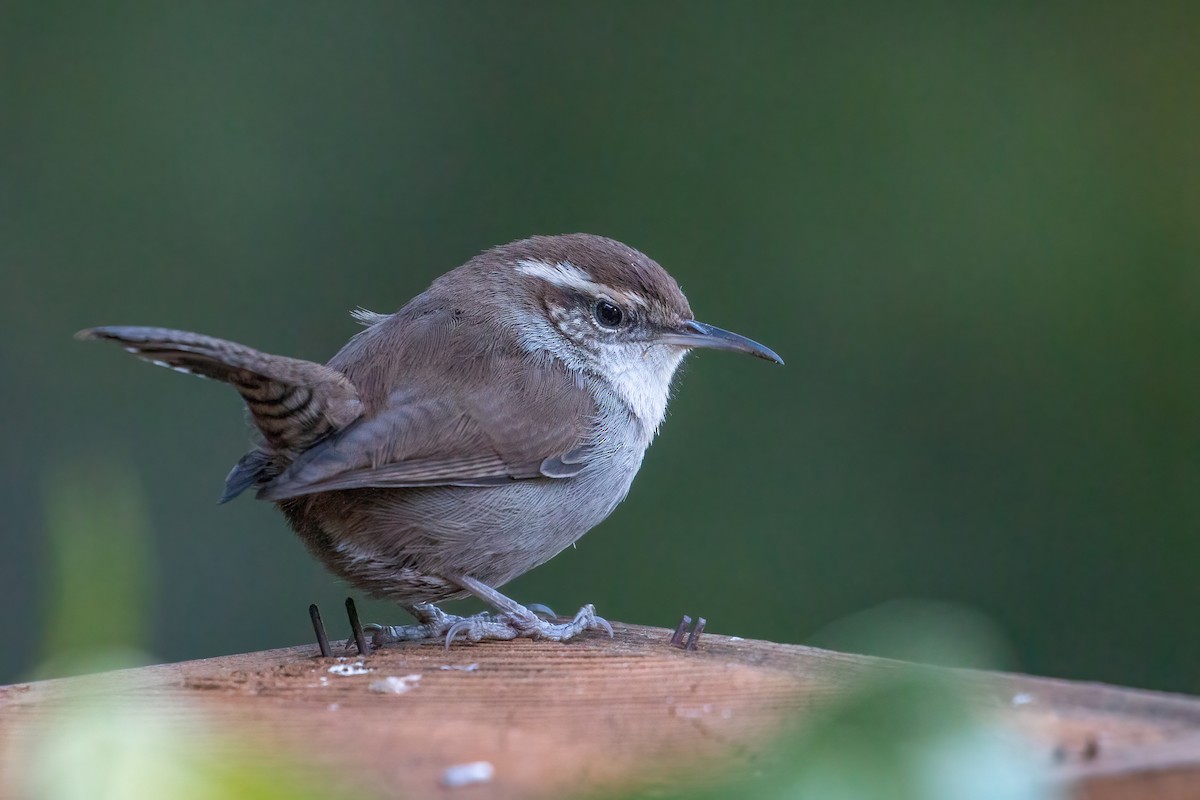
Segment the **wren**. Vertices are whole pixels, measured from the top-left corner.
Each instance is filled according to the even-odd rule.
[[[354,313],[364,327],[326,365],[275,355],[205,335],[161,328],[112,326],[80,331],[78,338],[115,340],[140,359],[232,385],[243,398],[260,439],[227,475],[222,503],[252,488],[258,498],[276,503],[312,554],[339,577],[375,597],[390,599],[415,616],[416,625],[370,626],[376,645],[426,638],[483,640],[528,637],[566,640],[588,630],[612,628],[587,604],[568,622],[544,618],[499,592],[497,588],[549,560],[607,517],[625,497],[666,412],[672,378],[687,353],[696,348],[730,349],[782,364],[775,352],[749,339],[697,321],[679,285],[661,266],[640,252],[608,237],[576,234],[532,238],[489,249],[439,278],[394,314]],[[435,604],[470,594],[499,612],[465,617],[446,614]]]

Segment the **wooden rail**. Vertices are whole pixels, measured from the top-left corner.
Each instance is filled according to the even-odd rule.
[[[668,646],[670,630],[617,624],[615,640],[593,635],[569,644],[524,641],[443,647],[430,643],[383,649],[365,657],[321,658],[316,644],[75,678],[0,687],[0,760],[60,708],[62,699],[84,694],[149,701],[180,729],[214,723],[240,732],[274,752],[287,753],[335,781],[385,795],[426,797],[459,792],[472,798],[560,797],[584,790],[662,779],[693,764],[747,760],[786,722],[793,722],[818,703],[845,693],[868,669],[891,668],[892,662],[810,648],[705,634],[695,653]],[[1009,674],[945,671],[946,679],[963,683],[977,701],[1025,731],[1044,753],[1054,775],[1087,800],[1200,798],[1200,699]],[[19,764],[0,778],[0,793],[7,795]],[[448,788],[447,783],[483,778],[469,790]],[[493,771],[479,765],[447,774],[448,767],[486,761]]]

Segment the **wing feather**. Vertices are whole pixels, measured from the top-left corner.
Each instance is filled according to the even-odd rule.
[[[577,376],[559,362],[530,356],[518,347],[498,347],[494,339],[485,343],[488,352],[479,352],[478,339],[462,335],[461,330],[437,326],[436,314],[424,313],[403,330],[390,333],[405,345],[392,358],[396,378],[378,380],[371,412],[299,456],[283,473],[259,491],[260,498],[276,501],[327,491],[363,488],[398,488],[442,485],[483,486],[537,478],[558,479],[574,476],[586,467],[594,438],[595,404]],[[381,375],[377,361],[363,366],[357,377],[355,353],[343,351],[330,365],[348,374],[371,403],[371,377]],[[366,330],[346,347],[378,356],[381,344],[363,337],[387,336],[390,326],[403,324],[404,318],[399,314]],[[447,379],[446,364],[462,366],[457,382]]]

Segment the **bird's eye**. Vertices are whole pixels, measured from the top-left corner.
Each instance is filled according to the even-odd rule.
[[[599,300],[596,304],[594,311],[595,317],[598,323],[604,327],[614,329],[619,327],[624,320],[624,314],[621,308],[614,304],[606,300]]]

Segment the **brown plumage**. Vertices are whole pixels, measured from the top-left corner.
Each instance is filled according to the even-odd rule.
[[[84,330],[79,337],[114,340],[145,360],[229,383],[241,394],[263,441],[230,472],[222,501],[255,487],[259,498],[277,503],[311,551],[336,574],[376,596],[392,598],[417,616],[420,625],[375,630],[380,641],[462,633],[473,639],[531,635],[565,639],[585,629],[608,626],[586,606],[571,623],[547,623],[494,589],[545,561],[597,524],[623,499],[665,411],[671,377],[685,352],[693,346],[740,350],[778,361],[778,356],[751,341],[693,321],[690,308],[674,279],[646,255],[608,238],[578,234],[528,239],[491,249],[436,280],[429,289],[392,315],[358,314],[367,325],[326,365],[277,356],[207,336],[158,328],[107,327]],[[431,604],[471,591],[504,612],[494,617],[460,619],[443,614]]]

